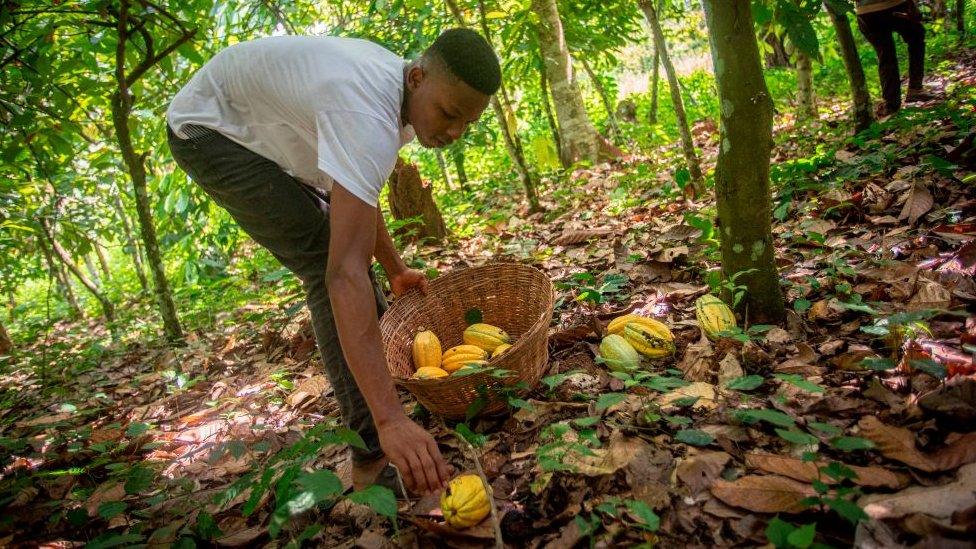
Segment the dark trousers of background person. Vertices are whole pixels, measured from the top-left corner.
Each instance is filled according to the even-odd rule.
[[[227,210],[244,231],[270,252],[302,281],[315,335],[327,375],[339,405],[344,425],[359,434],[366,448],[352,448],[353,461],[359,463],[370,462],[383,456],[373,419],[344,357],[338,338],[326,281],[330,227],[328,204],[312,190],[285,172],[275,163],[249,150],[211,129],[189,125],[184,129],[191,137],[182,140],[168,128],[168,141],[172,154],[178,165],[222,207]],[[373,283],[377,316],[382,315],[387,308],[387,301],[370,272]]]
[[[893,34],[898,33],[908,46],[908,57],[909,91],[921,91],[924,71],[925,35],[921,14],[913,0],[909,0],[902,4],[885,10],[857,16],[858,26],[863,35],[876,51],[878,58],[878,68],[883,100],[890,113],[901,108],[900,75],[897,54]]]

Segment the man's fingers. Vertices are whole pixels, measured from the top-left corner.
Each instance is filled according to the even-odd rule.
[[[427,487],[427,491],[430,493],[436,492],[439,488],[440,484],[437,473],[436,466],[426,447],[426,446],[418,448],[417,453],[418,457]]]
[[[408,489],[415,492],[417,489],[416,481],[408,461],[402,457],[399,456],[395,458],[390,458],[399,471]]]
[[[435,463],[438,479],[438,488],[443,489],[450,477],[450,472],[447,464],[440,452],[435,441],[432,439],[429,440],[427,445],[429,454],[431,455]]]
[[[415,452],[408,452],[407,457],[410,469],[414,479],[414,490],[423,492],[425,493],[429,491],[424,470],[423,465]]]

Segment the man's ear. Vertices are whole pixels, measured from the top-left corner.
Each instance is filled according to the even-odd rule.
[[[416,64],[409,69],[407,76],[407,84],[412,91],[417,89],[427,75],[424,69],[420,64]]]

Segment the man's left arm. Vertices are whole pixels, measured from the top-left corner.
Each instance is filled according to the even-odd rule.
[[[391,237],[387,229],[381,208],[377,207],[377,213],[376,240],[374,248],[374,256],[384,268],[391,285],[394,295],[398,297],[412,288],[417,288],[426,294],[427,288],[427,279],[424,274],[416,270],[410,269],[406,266],[395,247]]]

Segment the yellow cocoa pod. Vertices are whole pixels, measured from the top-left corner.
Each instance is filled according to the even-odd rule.
[[[459,368],[451,373],[452,376],[462,377],[462,375],[471,375],[467,373],[470,370],[481,370],[485,365],[488,361],[480,360],[472,361],[464,364]]]
[[[442,350],[440,342],[436,335],[431,331],[420,328],[414,339],[412,349],[413,362],[416,369],[427,367],[440,367]]]
[[[463,340],[465,344],[474,345],[490,353],[501,344],[511,343],[511,339],[509,335],[500,328],[492,325],[481,323],[477,323],[469,326],[465,330],[463,334]]]
[[[488,353],[481,348],[473,345],[460,345],[451,348],[445,351],[441,359],[441,368],[449,372],[453,372],[466,364],[475,363],[479,362],[483,364],[488,358]]]
[[[607,325],[607,334],[616,334],[621,335],[626,325],[633,323],[637,323],[646,326],[651,330],[655,332],[662,331],[670,333],[668,327],[663,323],[655,319],[633,314],[627,314],[614,319]]]
[[[462,529],[473,526],[481,522],[490,512],[491,501],[487,487],[479,476],[471,474],[466,474],[451,480],[441,497],[441,509],[447,523],[453,528]]]
[[[696,318],[700,327],[707,338],[713,341],[719,337],[719,333],[736,328],[736,321],[732,310],[719,298],[711,294],[705,294],[697,299],[695,303],[695,310]]]
[[[650,358],[659,358],[671,355],[675,351],[673,336],[668,327],[654,320],[652,325],[638,321],[628,322],[621,334],[628,343],[639,353]]]
[[[603,338],[600,347],[600,355],[609,368],[614,371],[632,371],[638,369],[640,362],[640,358],[636,350],[621,336],[614,333]]]
[[[417,369],[417,370],[412,377],[419,380],[439,378],[448,376],[449,372],[437,367],[422,367]]]
[[[508,343],[504,343],[497,346],[491,354],[491,358],[494,358],[502,354],[513,346]]]

